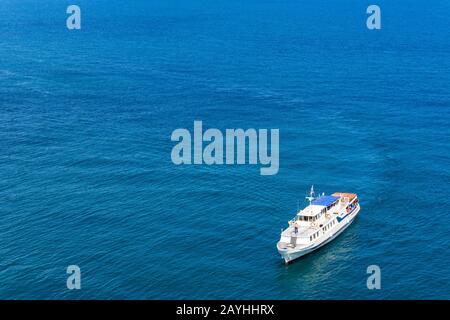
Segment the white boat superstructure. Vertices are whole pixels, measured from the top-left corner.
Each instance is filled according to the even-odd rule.
[[[336,238],[339,234],[349,226],[360,211],[360,207],[357,195],[352,193],[345,193],[337,192],[330,195],[323,195],[316,198],[314,195],[314,188],[312,187],[310,193],[306,198],[310,203],[307,207],[299,211],[293,219],[289,221],[289,227],[281,232],[281,236],[280,240],[277,244],[278,251],[286,263],[288,263],[317,249]]]

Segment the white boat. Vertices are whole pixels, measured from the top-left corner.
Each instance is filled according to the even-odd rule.
[[[359,212],[360,207],[357,195],[352,193],[345,193],[337,192],[330,195],[322,195],[316,198],[314,192],[314,187],[311,187],[310,195],[305,198],[309,201],[309,205],[304,209],[299,211],[293,219],[289,221],[289,227],[281,232],[281,237],[277,245],[278,251],[286,264],[309,253],[321,247],[334,239],[351,224]]]

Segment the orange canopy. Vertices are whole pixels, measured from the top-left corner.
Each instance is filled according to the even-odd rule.
[[[335,192],[334,194],[333,192],[333,196],[337,196],[346,197],[350,200],[348,201],[350,202],[356,197],[358,196],[356,194],[348,193],[339,192]]]

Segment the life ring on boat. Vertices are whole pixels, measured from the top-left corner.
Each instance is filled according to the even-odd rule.
[[[316,227],[316,223],[315,222],[311,222],[310,226],[312,227]]]

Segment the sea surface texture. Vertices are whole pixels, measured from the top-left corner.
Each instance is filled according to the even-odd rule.
[[[450,189],[450,1],[377,1],[382,13],[382,30],[369,30],[366,26],[368,2],[353,0],[213,0],[56,1],[4,0],[0,1],[0,298],[24,299],[412,299],[450,298]],[[280,169],[277,175],[261,176],[260,165],[173,165],[171,133],[179,127],[193,131],[194,120],[202,120],[204,128],[280,129]],[[357,219],[338,239],[303,259],[285,267],[275,248],[281,231],[295,214],[298,200],[303,208],[305,194],[313,183],[317,192],[353,192],[359,195],[362,209]],[[66,29],[66,8],[72,3],[81,7],[81,30]],[[366,285],[368,265],[381,267],[381,290],[369,290]],[[81,290],[67,290],[68,265],[81,267]]]

